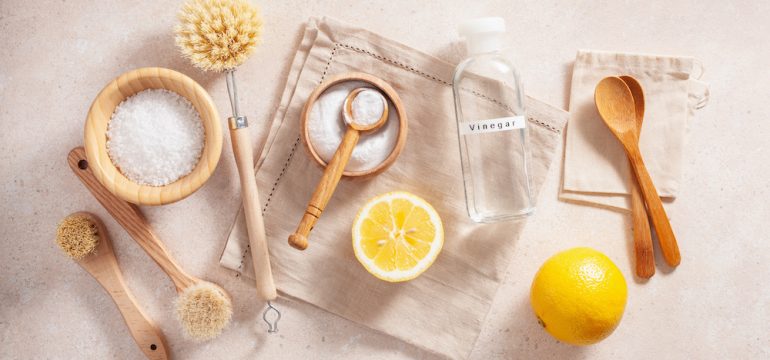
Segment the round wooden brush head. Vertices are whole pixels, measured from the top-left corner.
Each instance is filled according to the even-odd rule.
[[[216,338],[230,322],[232,315],[232,302],[226,292],[218,286],[212,283],[202,281],[197,284],[183,290],[180,294],[176,302],[177,316],[183,327],[187,336],[195,340],[200,341]]]
[[[232,69],[243,63],[260,42],[262,25],[262,20],[260,10],[246,0],[190,0],[185,3],[178,16],[180,22],[176,27],[176,43],[185,57],[189,59],[195,66],[207,71],[215,71],[219,72]]]
[[[94,252],[99,242],[99,236],[98,229],[90,217],[80,213],[76,213],[66,217],[58,224],[56,241],[60,248],[69,256],[75,260],[80,260]]]

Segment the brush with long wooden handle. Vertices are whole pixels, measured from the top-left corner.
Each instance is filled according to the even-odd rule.
[[[171,279],[175,286],[179,296],[176,300],[176,315],[187,336],[194,340],[202,341],[217,337],[230,322],[232,314],[232,303],[229,294],[219,286],[188,274],[173,260],[163,243],[158,239],[137,207],[117,197],[99,182],[91,170],[83,148],[79,147],[70,151],[67,161],[72,171],[99,202]]]
[[[85,212],[80,212],[69,215],[58,224],[56,241],[60,248],[98,281],[111,297],[117,306],[132,336],[142,352],[150,359],[168,359],[168,353],[163,335],[155,325],[144,313],[138,305],[136,300],[126,285],[116,259],[109,237],[103,224],[96,216]]]
[[[257,293],[261,299],[267,302],[267,308],[263,314],[263,318],[268,324],[268,332],[277,332],[277,322],[280,318],[280,313],[271,303],[277,296],[272,274],[266,235],[264,227],[254,169],[253,152],[250,142],[247,117],[240,115],[237,88],[235,82],[235,69],[244,62],[254,50],[260,39],[262,24],[260,11],[246,0],[189,0],[183,7],[179,14],[180,23],[176,28],[176,43],[182,52],[195,66],[207,71],[225,72],[228,92],[232,109],[232,116],[228,121],[232,145],[242,191],[243,206],[256,281]],[[271,309],[278,315],[274,322],[268,321],[266,316]]]

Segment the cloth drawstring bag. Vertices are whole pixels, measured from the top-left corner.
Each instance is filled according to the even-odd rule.
[[[637,79],[643,88],[645,99],[644,121],[640,136],[640,148],[647,167],[661,197],[674,199],[679,189],[686,149],[687,131],[696,111],[707,104],[709,96],[708,85],[698,79],[703,75],[703,67],[695,58],[687,57],[628,54],[586,50],[579,50],[577,55],[573,70],[569,108],[570,118],[566,136],[561,199],[626,211],[630,211],[630,170],[624,150],[617,139],[613,136],[600,117],[595,107],[594,96],[595,87],[603,77],[629,75]]]

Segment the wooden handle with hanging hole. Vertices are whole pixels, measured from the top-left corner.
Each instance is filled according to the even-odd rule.
[[[125,201],[113,194],[98,181],[91,170],[83,148],[79,147],[70,151],[68,158],[68,163],[71,169],[92,194],[113,217],[145,251],[161,268],[172,280],[178,292],[201,281],[185,273],[179,265],[172,259],[163,243],[154,234],[144,217],[136,206]]]
[[[107,292],[118,308],[133,338],[141,350],[149,359],[158,360],[168,359],[168,353],[163,335],[151,320],[143,313],[136,300],[125,283],[114,253],[109,236],[104,225],[97,217],[89,213],[81,212],[72,215],[80,215],[88,217],[92,224],[96,226],[99,239],[95,252],[78,261],[79,265],[92,275]]]

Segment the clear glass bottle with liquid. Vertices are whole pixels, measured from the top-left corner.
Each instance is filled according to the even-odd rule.
[[[456,67],[453,79],[453,85],[459,144],[468,214],[473,221],[486,223],[527,216],[534,211],[535,205],[531,187],[530,158],[523,93],[518,73],[510,61],[501,54],[502,37],[505,32],[505,24],[502,18],[482,18],[463,22],[459,28],[460,36],[465,39],[469,56]]]

